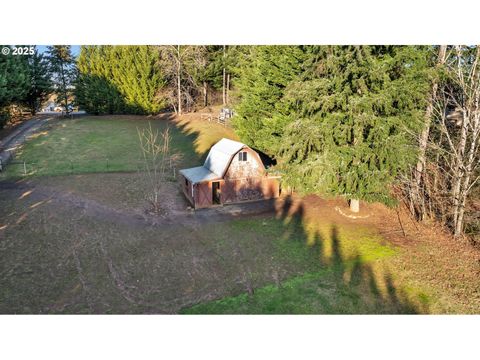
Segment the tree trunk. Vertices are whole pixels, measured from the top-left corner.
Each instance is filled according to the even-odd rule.
[[[64,70],[64,65],[62,61],[61,66],[61,73],[63,88],[63,94],[65,101],[65,110],[67,115],[69,114],[68,101],[68,95],[67,91],[66,80]]]
[[[460,236],[463,231],[463,224],[466,200],[471,187],[470,178],[474,169],[475,158],[477,151],[477,143],[480,132],[480,91],[478,87],[479,78],[478,74],[478,62],[480,58],[480,47],[477,47],[476,56],[470,73],[468,77],[468,82],[464,83],[463,73],[459,72],[459,77],[465,94],[463,106],[462,126],[459,145],[456,154],[456,158],[454,176],[455,181],[453,187],[454,219],[455,236]],[[467,154],[467,147],[467,142],[471,143]],[[459,57],[462,49],[458,49]]]
[[[424,126],[420,136],[419,145],[419,153],[414,175],[414,179],[412,201],[417,204],[412,204],[412,209],[416,209],[417,215],[421,220],[424,220],[425,212],[424,198],[421,194],[422,181],[424,177],[426,158],[426,152],[430,130],[431,123],[433,112],[434,102],[438,89],[438,83],[435,79],[432,86],[432,90],[429,102],[426,110]],[[446,45],[441,45],[439,49],[437,64],[437,67],[444,64],[446,56]]]
[[[226,100],[226,68],[225,63],[226,51],[226,47],[224,44],[223,49],[223,72],[222,87],[222,91],[223,105],[226,105],[227,101]]]
[[[350,211],[355,212],[353,213],[358,213],[360,209],[360,206],[359,199],[351,199],[350,202]]]
[[[457,157],[454,170],[454,183],[453,187],[452,198],[454,206],[454,215],[453,220],[455,229],[457,229],[460,212],[461,202],[460,196],[462,180],[465,174],[464,169],[464,163],[463,165],[466,144],[467,138],[468,122],[467,115],[465,109],[463,109],[462,127],[459,146],[457,150]]]
[[[180,47],[178,44],[177,49],[177,97],[178,107],[177,105],[178,110],[178,114],[181,115],[182,113],[182,107],[181,100],[182,102],[181,95],[181,70],[180,51]]]
[[[230,81],[230,74],[227,74],[226,85],[226,103],[228,106],[229,102],[229,97]]]
[[[203,83],[203,97],[204,107],[207,107],[208,105],[208,88],[207,83],[205,80]]]
[[[36,103],[38,103],[34,100],[32,100],[29,105],[32,115],[35,115],[36,113]]]

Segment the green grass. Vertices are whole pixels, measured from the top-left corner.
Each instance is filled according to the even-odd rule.
[[[366,227],[358,226],[353,229],[344,225],[331,225],[330,234],[317,235],[316,241],[312,244],[311,238],[301,222],[294,219],[288,222],[273,218],[261,220],[255,219],[232,221],[229,230],[223,231],[227,234],[243,234],[243,238],[235,240],[245,250],[253,235],[259,241],[271,240],[274,251],[270,257],[281,263],[283,269],[303,269],[300,273],[282,280],[277,283],[255,288],[253,293],[244,292],[238,295],[185,308],[181,312],[185,314],[306,314],[377,313],[413,313],[421,311],[416,303],[424,303],[426,295],[422,292],[416,299],[417,293],[408,294],[396,289],[389,274],[376,271],[375,267],[378,260],[389,258],[398,254],[398,249],[383,243],[383,239]],[[414,304],[410,298],[417,300]]]
[[[151,121],[145,117],[120,118],[112,117],[86,117],[73,120],[62,120],[56,121],[28,140],[17,154],[16,158],[17,162],[26,162],[28,174],[36,176],[53,175],[62,175],[98,172],[127,172],[136,171],[143,167],[137,129],[143,129],[150,123],[154,129],[162,131],[169,125],[171,132],[172,153],[180,153],[184,156],[179,166],[193,166],[198,164],[204,154],[196,149],[195,140],[200,132],[209,132],[206,128],[198,128],[188,123],[188,131],[172,121],[156,119]],[[10,164],[4,176],[9,177],[22,176],[24,172],[23,164]],[[212,132],[215,138],[211,142],[217,141],[223,135],[216,130]]]
[[[429,306],[439,312],[444,311],[443,305],[436,305],[443,294],[431,291],[422,277],[406,274],[409,264],[418,260],[417,269],[429,263],[429,256],[418,259],[409,256],[405,249],[392,246],[372,227],[345,222],[338,223],[333,210],[323,209],[321,215],[286,218],[265,216],[218,222],[193,223],[184,219],[162,227],[136,226],[121,223],[117,218],[102,217],[97,213],[90,217],[67,202],[35,204],[38,199],[22,198],[23,189],[0,191],[0,230],[6,241],[0,252],[2,258],[0,286],[0,307],[4,312],[129,313],[161,312],[168,303],[167,310],[185,313],[244,314],[268,313],[401,313],[428,312]],[[144,117],[86,117],[81,119],[57,121],[29,140],[18,154],[17,160],[25,160],[33,182],[54,187],[60,192],[75,190],[76,195],[128,212],[140,209],[141,189],[133,178],[136,174],[119,174],[79,176],[42,176],[100,172],[133,172],[141,166],[137,130],[150,124],[161,131],[169,125],[171,129],[173,151],[184,154],[180,166],[194,166],[199,164],[211,145],[224,136],[234,137],[228,128],[205,122],[185,120],[181,122],[148,119]],[[99,248],[99,241],[103,241],[116,271],[127,289],[132,289],[133,301],[124,299],[109,271],[106,260]],[[21,177],[22,168],[12,163],[0,177]],[[78,278],[80,269],[90,295],[90,305],[81,295],[83,290]],[[72,249],[78,249],[79,271],[72,255]],[[426,248],[418,251],[427,254],[432,251]],[[450,312],[459,311],[452,305]]]

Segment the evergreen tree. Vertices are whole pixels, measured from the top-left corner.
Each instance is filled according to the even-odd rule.
[[[235,84],[238,88],[240,98],[240,102],[235,108],[238,115],[233,124],[238,134],[244,142],[260,150],[273,156],[278,155],[279,147],[285,127],[290,119],[283,105],[282,99],[289,84],[301,73],[306,54],[306,48],[298,46],[256,46],[250,48],[250,52],[239,58],[240,62],[237,68],[238,80]]]
[[[415,138],[422,120],[429,87],[427,65],[427,53],[424,48],[389,46],[315,47],[310,60],[309,69],[300,80],[290,86],[284,100],[286,108],[295,119],[287,128],[281,151],[282,164],[286,172],[285,179],[301,191],[340,194],[352,200],[382,201],[388,203],[391,199],[389,195],[389,186],[398,174],[415,161]]]
[[[96,114],[130,113],[139,114],[155,114],[166,106],[166,99],[161,94],[161,90],[165,86],[165,82],[162,70],[158,67],[158,50],[152,46],[82,46],[78,61],[78,74],[75,93],[79,104],[88,112]]]
[[[53,90],[50,68],[49,65],[44,56],[35,51],[34,55],[28,57],[28,68],[29,72],[28,83],[28,90],[23,99],[22,102],[28,106],[34,115],[43,101],[45,101]]]
[[[61,103],[65,108],[67,113],[70,113],[69,102],[69,97],[71,92],[75,74],[75,60],[72,54],[70,45],[57,45],[53,46],[48,46],[47,51],[47,58],[50,64],[50,68],[53,75],[54,88]]]
[[[75,85],[75,93],[78,104],[86,111],[93,114],[109,114],[122,113],[126,111],[125,105],[121,94],[118,89],[113,83],[113,72],[112,70],[115,65],[115,60],[113,54],[114,50],[112,46],[82,46],[80,52],[77,62],[78,73]]]
[[[5,124],[9,116],[7,106],[16,103],[20,103],[24,98],[28,92],[29,76],[28,62],[26,57],[0,54],[0,129]]]
[[[112,82],[118,89],[122,95],[127,107],[127,112],[152,114],[157,113],[166,106],[166,99],[160,95],[160,91],[165,85],[165,80],[162,71],[158,66],[158,59],[159,55],[157,47],[151,46],[115,46],[112,53],[109,61],[113,61],[112,76],[113,74]]]

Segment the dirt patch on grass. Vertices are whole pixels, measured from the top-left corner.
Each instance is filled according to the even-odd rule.
[[[252,292],[269,284],[279,284],[293,277],[329,268],[336,274],[334,278],[343,283],[343,277],[352,272],[357,262],[346,252],[344,257],[338,256],[341,251],[334,246],[334,258],[326,253],[320,243],[309,244],[308,235],[300,218],[290,219],[284,214],[274,212],[255,204],[248,212],[243,208],[227,207],[192,213],[184,209],[171,212],[171,216],[154,220],[141,214],[141,200],[134,200],[137,184],[132,174],[97,174],[77,176],[40,178],[17,182],[2,182],[0,186],[0,215],[2,219],[0,234],[0,254],[4,260],[0,266],[0,313],[173,313],[195,304],[233,295]],[[370,307],[366,301],[364,306],[350,305],[359,312],[375,312],[376,307]],[[401,311],[402,307],[388,305],[389,312]],[[123,181],[133,181],[130,195]],[[344,232],[339,225],[338,239],[343,239]],[[348,298],[356,299],[353,288]],[[368,297],[375,296],[367,289]],[[263,214],[254,214],[258,209]]]
[[[3,260],[0,266],[0,313],[174,313],[194,305],[245,293],[248,298],[227,302],[231,307],[198,308],[206,312],[382,313],[411,312],[456,313],[474,313],[479,311],[478,251],[452,239],[439,229],[413,223],[404,213],[375,204],[365,204],[362,211],[371,215],[367,218],[353,219],[340,215],[335,206],[348,211],[344,203],[337,199],[286,197],[265,205],[232,206],[195,212],[186,210],[186,203],[174,182],[165,187],[165,198],[170,203],[168,216],[158,217],[145,214],[141,182],[135,173],[119,173],[37,178],[15,182],[0,182],[0,254]]]

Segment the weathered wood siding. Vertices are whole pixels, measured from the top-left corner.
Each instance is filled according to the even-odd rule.
[[[192,196],[192,183],[186,179],[183,175],[179,174],[178,176],[179,176],[178,180],[182,189],[183,192],[186,197],[193,207],[195,205],[194,200]],[[188,186],[187,184],[188,181]]]
[[[224,176],[225,180],[253,178],[261,176],[265,173],[265,169],[257,153],[249,148],[245,148],[239,152],[247,152],[247,161],[239,161],[239,153],[235,154]]]
[[[195,208],[200,208],[209,207],[213,205],[212,198],[212,183],[210,182],[205,182],[203,183],[199,183],[194,185],[195,203]]]
[[[280,178],[267,175],[263,164],[258,154],[253,150],[249,148],[239,150],[247,152],[247,161],[240,161],[238,152],[233,158],[222,180],[217,180],[220,184],[219,191],[221,204],[276,198],[280,196]],[[212,181],[208,181],[193,185],[193,198],[192,195],[192,185],[189,181],[187,186],[185,179],[181,174],[179,180],[180,181],[184,194],[196,209],[201,208],[210,207],[213,205],[212,192]]]
[[[258,176],[260,177],[232,180],[226,180],[221,186],[221,203],[230,203],[275,198],[279,196],[279,179],[265,176]]]

